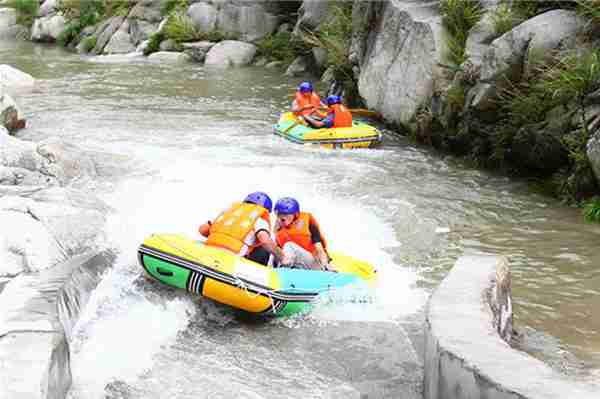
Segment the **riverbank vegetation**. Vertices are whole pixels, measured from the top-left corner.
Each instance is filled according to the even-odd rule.
[[[470,29],[481,19],[482,13],[482,8],[479,1],[469,0],[441,0],[439,5],[443,23],[448,31],[449,35],[447,43],[448,51],[448,60],[452,66],[459,66],[466,60],[465,55],[465,47]]]
[[[38,12],[39,8],[39,0],[10,0],[3,4],[7,7],[14,8],[16,12],[17,16],[17,23],[21,25],[29,27],[33,24],[33,21]]]

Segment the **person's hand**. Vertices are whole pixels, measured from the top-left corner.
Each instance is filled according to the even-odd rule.
[[[286,266],[291,264],[291,260],[290,256],[284,253],[281,260],[281,265]]]

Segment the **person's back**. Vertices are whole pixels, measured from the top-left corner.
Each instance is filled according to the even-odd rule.
[[[235,203],[219,215],[213,223],[209,221],[201,225],[198,230],[203,236],[207,237],[205,245],[217,247],[231,251],[237,255],[242,256],[261,264],[265,265],[269,264],[270,254],[274,254],[279,261],[284,256],[270,237],[270,212],[272,208],[272,201],[265,193],[256,192],[248,195],[242,203]]]

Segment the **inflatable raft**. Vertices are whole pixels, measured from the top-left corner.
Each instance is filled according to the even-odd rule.
[[[351,284],[365,284],[374,280],[376,272],[370,264],[341,254],[331,253],[332,265],[338,273],[333,272],[288,268],[273,268],[261,265],[218,248],[211,247],[177,234],[154,234],[147,238],[138,249],[138,261],[147,274],[163,283],[251,313],[265,315],[289,315],[307,309],[320,293]]]
[[[366,148],[373,147],[381,143],[381,134],[376,128],[365,123],[355,121],[352,127],[344,128],[316,129],[305,125],[299,122],[291,111],[282,114],[278,122],[273,129],[275,133],[295,143],[308,144],[314,144],[329,148]]]

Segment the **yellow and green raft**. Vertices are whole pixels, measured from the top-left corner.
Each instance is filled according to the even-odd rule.
[[[289,315],[307,309],[319,294],[348,285],[364,285],[373,282],[376,276],[376,271],[370,264],[338,253],[331,253],[333,267],[338,273],[323,271],[288,268],[273,268],[256,263],[225,250],[208,246],[179,234],[153,234],[144,240],[138,251],[139,262],[147,274],[165,284],[191,292],[247,312],[264,315]]]
[[[343,128],[317,129],[307,126],[299,122],[292,112],[286,112],[281,115],[279,120],[274,129],[275,133],[293,142],[303,144],[315,144],[327,148],[368,148],[373,147],[381,143],[382,136],[380,132],[374,127],[365,123],[354,121],[352,127]]]

